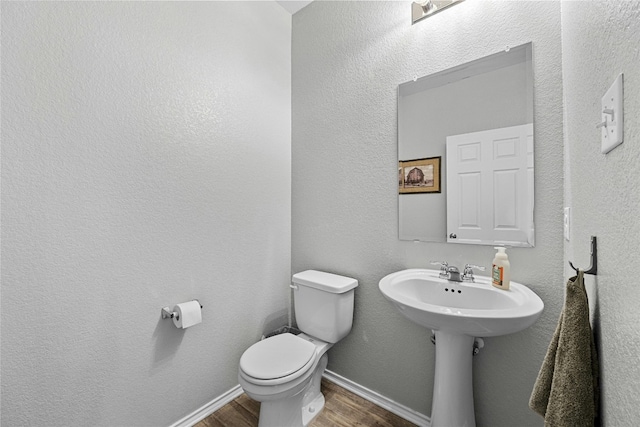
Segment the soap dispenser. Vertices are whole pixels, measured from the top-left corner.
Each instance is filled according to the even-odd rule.
[[[509,262],[505,247],[494,247],[498,250],[493,260],[492,275],[492,284],[496,287],[507,291],[510,287],[510,262]]]

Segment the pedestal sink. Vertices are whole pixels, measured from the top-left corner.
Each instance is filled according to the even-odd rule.
[[[434,331],[436,339],[436,361],[431,420],[431,427],[475,427],[472,380],[472,359],[474,338],[504,335],[520,331],[532,325],[539,317],[544,307],[542,300],[532,291],[524,285],[511,281],[510,290],[505,291],[492,286],[489,277],[476,277],[474,282],[452,282],[439,277],[439,271],[426,269],[407,269],[387,275],[379,282],[379,287],[384,296],[406,317],[416,323]]]

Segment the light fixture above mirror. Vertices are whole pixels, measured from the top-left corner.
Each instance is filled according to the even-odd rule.
[[[431,16],[451,6],[463,1],[465,0],[420,0],[412,3],[412,25],[419,21],[429,16]]]

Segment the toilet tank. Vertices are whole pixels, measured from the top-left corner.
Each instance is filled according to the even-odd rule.
[[[294,307],[297,325],[300,330],[311,336],[330,343],[335,343],[342,339],[350,332],[353,320],[354,298],[354,290],[358,283],[356,279],[314,270],[308,270],[293,275],[294,291]]]

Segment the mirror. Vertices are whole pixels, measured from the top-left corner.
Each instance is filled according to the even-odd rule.
[[[403,240],[529,247],[534,246],[533,87],[532,44],[528,43],[464,64],[401,84],[398,89],[398,103],[399,239]]]

